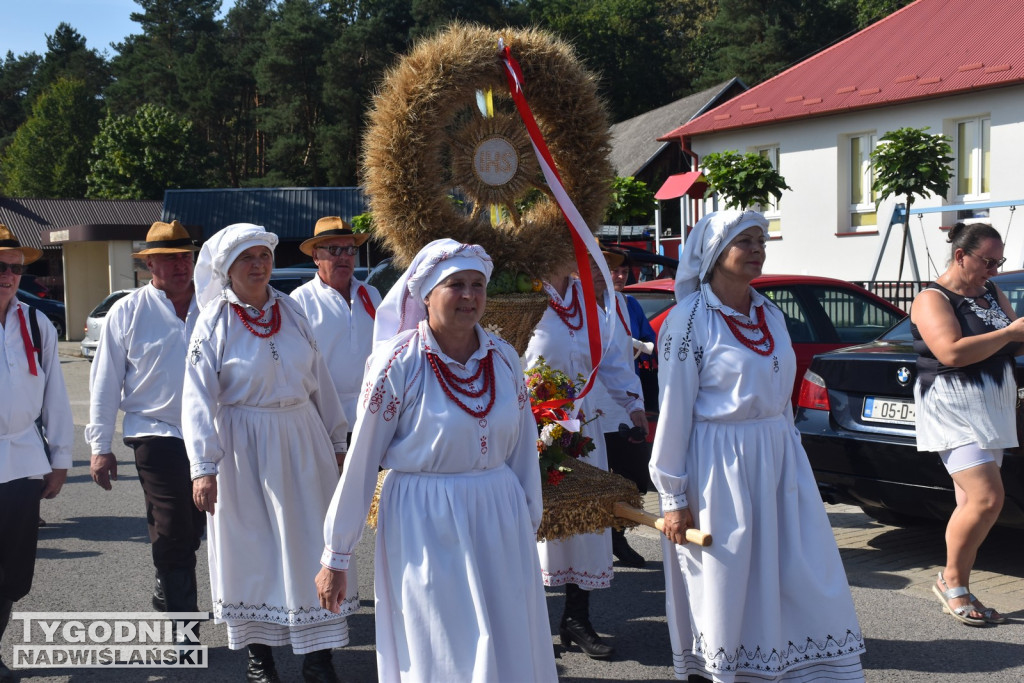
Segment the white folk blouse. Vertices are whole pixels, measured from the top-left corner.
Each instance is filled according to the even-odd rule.
[[[110,453],[118,409],[124,410],[123,437],[155,436],[181,438],[181,402],[187,344],[199,310],[193,296],[185,322],[177,316],[173,303],[164,292],[150,283],[114,303],[107,315],[90,373],[90,421],[84,432],[93,454]]]

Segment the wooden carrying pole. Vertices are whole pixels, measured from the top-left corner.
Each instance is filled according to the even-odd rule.
[[[664,531],[664,518],[655,515],[622,502],[616,502],[613,508],[615,516],[630,520],[656,529],[662,532]],[[712,535],[695,528],[686,529],[686,540],[704,547],[710,546],[712,542]]]

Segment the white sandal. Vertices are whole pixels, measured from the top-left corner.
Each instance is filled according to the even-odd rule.
[[[987,623],[985,618],[978,618],[969,616],[971,612],[976,610],[972,602],[959,607],[953,607],[949,604],[951,600],[963,597],[970,599],[971,594],[968,588],[964,586],[948,588],[940,570],[938,574],[938,580],[941,585],[946,586],[948,590],[942,591],[937,585],[933,584],[932,591],[940,600],[943,604],[943,611],[949,614],[962,623],[971,626],[983,626]]]
[[[1003,615],[996,616],[997,610],[993,608],[985,607],[975,595],[971,592],[969,599],[978,613],[982,614],[986,623],[993,624],[1005,624],[1009,619]]]

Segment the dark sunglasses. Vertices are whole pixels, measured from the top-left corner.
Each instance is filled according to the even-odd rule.
[[[983,257],[972,252],[965,252],[983,261],[987,270],[988,269],[999,268],[1003,266],[1008,259],[1005,257],[999,259],[995,259]]]
[[[318,246],[317,248],[328,252],[332,257],[336,257],[344,253],[348,255],[353,256],[358,253],[358,247],[354,246],[344,246],[332,245],[330,246]]]
[[[26,268],[26,266],[22,264],[9,264],[5,262],[0,262],[0,274],[6,273],[9,269],[12,273],[12,274],[17,276],[23,274]]]

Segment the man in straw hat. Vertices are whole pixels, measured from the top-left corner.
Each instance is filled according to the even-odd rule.
[[[183,226],[176,220],[170,223],[154,222],[148,232],[144,250],[132,255],[144,260],[152,276],[151,282],[113,304],[107,316],[90,374],[90,420],[84,435],[92,450],[91,472],[94,482],[109,491],[117,477],[117,461],[111,450],[118,408],[124,411],[123,429],[124,443],[132,448],[145,497],[153,559],[157,576],[152,603],[157,610],[172,612],[197,612],[196,555],[207,519],[193,504],[189,463],[181,431],[181,403],[187,345],[198,310],[194,294],[193,276],[195,244]]]
[[[300,250],[314,259],[319,275],[290,293],[306,314],[318,345],[328,363],[329,370],[350,425],[354,424],[357,398],[360,392],[364,365],[372,350],[374,321],[381,297],[377,289],[361,282],[353,276],[358,247],[366,242],[370,235],[363,233],[354,233],[347,222],[335,215],[318,219],[314,229],[314,236],[300,244]]]
[[[14,603],[29,592],[33,578],[37,544],[40,499],[53,499],[61,490],[72,462],[73,422],[70,405],[58,358],[57,332],[45,316],[21,303],[16,295],[25,266],[41,257],[41,250],[23,246],[5,225],[0,224],[0,325],[4,329],[0,341],[0,384],[9,397],[0,408],[0,639],[8,623]],[[15,681],[14,675],[0,659],[0,681]],[[49,444],[50,456],[48,461],[40,426],[40,421]]]

